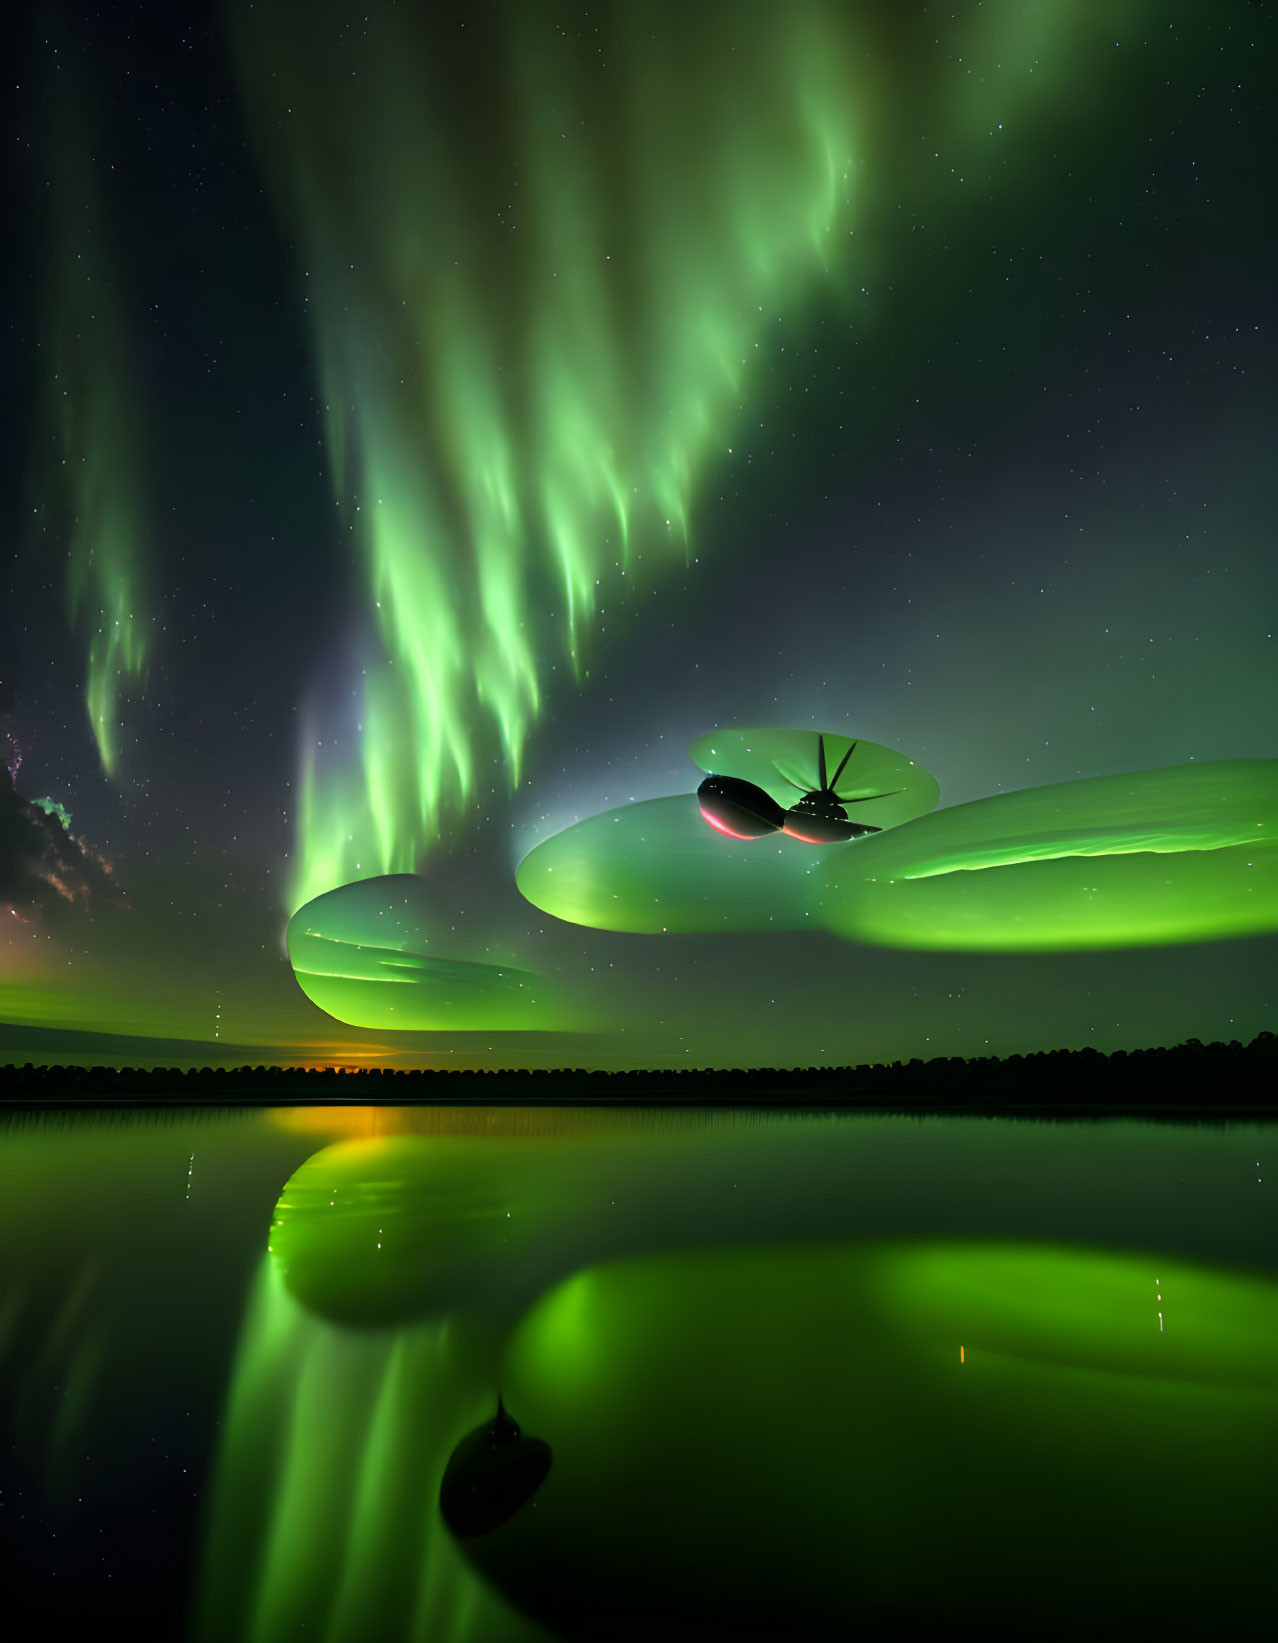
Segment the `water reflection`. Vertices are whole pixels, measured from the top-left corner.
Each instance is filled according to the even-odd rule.
[[[207,1535],[205,1576],[198,1601],[196,1635],[207,1639],[268,1643],[296,1638],[442,1640],[508,1636],[503,1609],[470,1578],[439,1519],[438,1496],[445,1460],[464,1431],[480,1422],[496,1366],[496,1345],[484,1336],[442,1322],[384,1331],[342,1331],[310,1315],[286,1294],[277,1267],[267,1262],[261,1271],[231,1389]]]
[[[543,1298],[513,1333],[502,1368],[503,1384],[527,1421],[551,1439],[557,1461],[531,1509],[465,1550],[496,1588],[565,1638],[898,1636],[970,1624],[993,1636],[1094,1635],[1120,1626],[1144,1636],[1151,1617],[1223,1629],[1252,1611],[1255,1574],[1267,1564],[1272,1531],[1272,1482],[1254,1462],[1272,1413],[1278,1314],[1270,1284],[1171,1263],[1158,1276],[1178,1301],[1177,1328],[1158,1334],[1147,1260],[1054,1248],[900,1243],[713,1252],[588,1268]]]
[[[1150,1134],[1131,1124],[1099,1133],[948,1121],[768,1122],[670,1130],[601,1124],[594,1134],[481,1138],[439,1133],[341,1141],[314,1154],[289,1179],[272,1218],[269,1256],[230,1411],[204,1616],[208,1637],[447,1638],[466,1643],[539,1635],[586,1639],[904,1636],[925,1625],[1006,1637],[1193,1623],[1248,1618],[1274,1526],[1268,1478],[1256,1452],[1272,1441],[1278,1309],[1269,1279],[1186,1261],[1168,1248],[1207,1231],[1199,1210],[1166,1216],[1167,1171],[1148,1171]],[[1085,1228],[1108,1233],[1109,1251],[1058,1241]],[[493,1420],[499,1394],[534,1440]],[[1163,1163],[1201,1157],[1167,1133]],[[1255,1231],[1235,1215],[1225,1238],[1245,1244]]]
[[[527,1643],[534,1639],[964,1636],[1243,1634],[1269,1610],[1278,1373],[1274,1227],[1260,1178],[1270,1130],[769,1115],[325,1110],[308,1114],[13,1126],[0,1130],[1,1418],[11,1461],[4,1528],[19,1576],[64,1622],[157,1605],[148,1634],[209,1640]],[[498,1508],[465,1522],[440,1504],[454,1457],[467,1490],[491,1462]],[[496,1419],[499,1395],[522,1436]]]
[[[448,1530],[460,1539],[490,1534],[529,1504],[551,1468],[552,1450],[543,1440],[525,1435],[506,1410],[499,1394],[496,1416],[462,1439],[449,1458],[440,1487],[440,1511]]]

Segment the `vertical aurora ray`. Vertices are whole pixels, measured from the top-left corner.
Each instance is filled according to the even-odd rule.
[[[301,255],[323,391],[330,472],[363,581],[370,657],[361,681],[360,758],[304,755],[293,907],[353,877],[410,870],[497,769],[513,785],[553,667],[566,657],[579,677],[598,608],[632,579],[684,561],[696,493],[739,427],[769,328],[833,270],[848,226],[855,98],[846,15],[822,5],[751,10],[747,28],[733,5],[623,7],[573,20],[540,5],[494,5],[466,17],[377,7],[355,26],[330,6],[236,7],[233,32],[247,109],[281,216]]]
[[[49,318],[54,366],[47,391],[58,456],[44,478],[55,516],[69,521],[66,589],[71,622],[88,644],[84,698],[104,771],[114,777],[121,757],[123,699],[143,688],[147,662],[147,627],[150,596],[143,500],[142,440],[120,277],[103,208],[101,173],[106,166],[91,150],[80,96],[60,86],[52,101],[54,129],[47,148],[51,157]]]

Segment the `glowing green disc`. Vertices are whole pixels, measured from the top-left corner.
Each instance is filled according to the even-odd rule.
[[[448,953],[426,900],[426,885],[414,874],[392,874],[355,882],[315,897],[296,911],[287,929],[288,952],[297,981],[312,1002],[339,1021],[364,1028],[414,1030],[494,1030],[563,1028],[568,1020],[554,1009],[542,978],[515,966],[471,961]]]
[[[1278,760],[1199,764],[1084,780],[997,796],[938,812],[858,843],[854,855],[824,852],[812,886],[811,919],[850,939],[900,947],[1000,951],[1052,950],[1170,944],[1255,934],[1278,929]]]
[[[596,928],[648,933],[825,929],[851,940],[898,947],[990,951],[1042,951],[1193,942],[1278,930],[1278,760],[1193,765],[1084,780],[1007,794],[921,815],[862,839],[815,848],[780,836],[744,841],[725,837],[705,823],[692,796],[646,801],[589,818],[542,843],[519,866],[516,884],[529,901],[554,916]],[[758,781],[765,768],[734,760],[728,743],[724,771]],[[784,751],[752,740],[740,745],[756,761]],[[707,759],[719,759],[719,740],[707,741]],[[917,799],[932,779],[920,771]]]
[[[517,888],[534,906],[559,918],[594,928],[640,933],[685,932],[734,932],[803,928],[812,922],[803,886],[817,859],[813,849],[782,836],[745,842],[728,838],[707,826],[691,793],[627,805],[581,821],[537,845],[516,869]]]

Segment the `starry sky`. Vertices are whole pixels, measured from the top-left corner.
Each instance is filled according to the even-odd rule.
[[[802,932],[617,934],[560,921],[522,900],[514,869],[531,848],[601,810],[696,789],[688,744],[721,726],[776,726],[844,734],[896,748],[937,777],[943,807],[1025,788],[1191,763],[1275,757],[1275,684],[1274,11],[1262,5],[1043,0],[431,5],[55,3],[12,13],[4,366],[13,417],[4,450],[8,556],[0,608],[0,1060],[337,1062],[433,1066],[805,1065],[1250,1037],[1275,1026],[1274,937],[1053,952],[909,951]],[[381,873],[419,873],[436,956],[535,971],[571,1003],[551,1030],[387,1031],[333,1021],[298,988],[283,940],[289,915],[318,894]]]

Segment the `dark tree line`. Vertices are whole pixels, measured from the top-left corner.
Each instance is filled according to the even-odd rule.
[[[1265,1031],[1248,1044],[1191,1040],[1178,1046],[1103,1054],[1093,1049],[1047,1051],[1001,1058],[942,1058],[836,1068],[758,1068],[610,1071],[576,1069],[460,1071],[253,1066],[143,1069],[24,1064],[0,1070],[3,1101],[24,1105],[148,1101],[162,1104],[209,1103],[220,1105],[366,1101],[376,1103],[652,1103],[683,1102],[731,1105],[866,1106],[904,1109],[1032,1107],[1058,1110],[1161,1108],[1209,1112],[1278,1107],[1278,1037]]]

